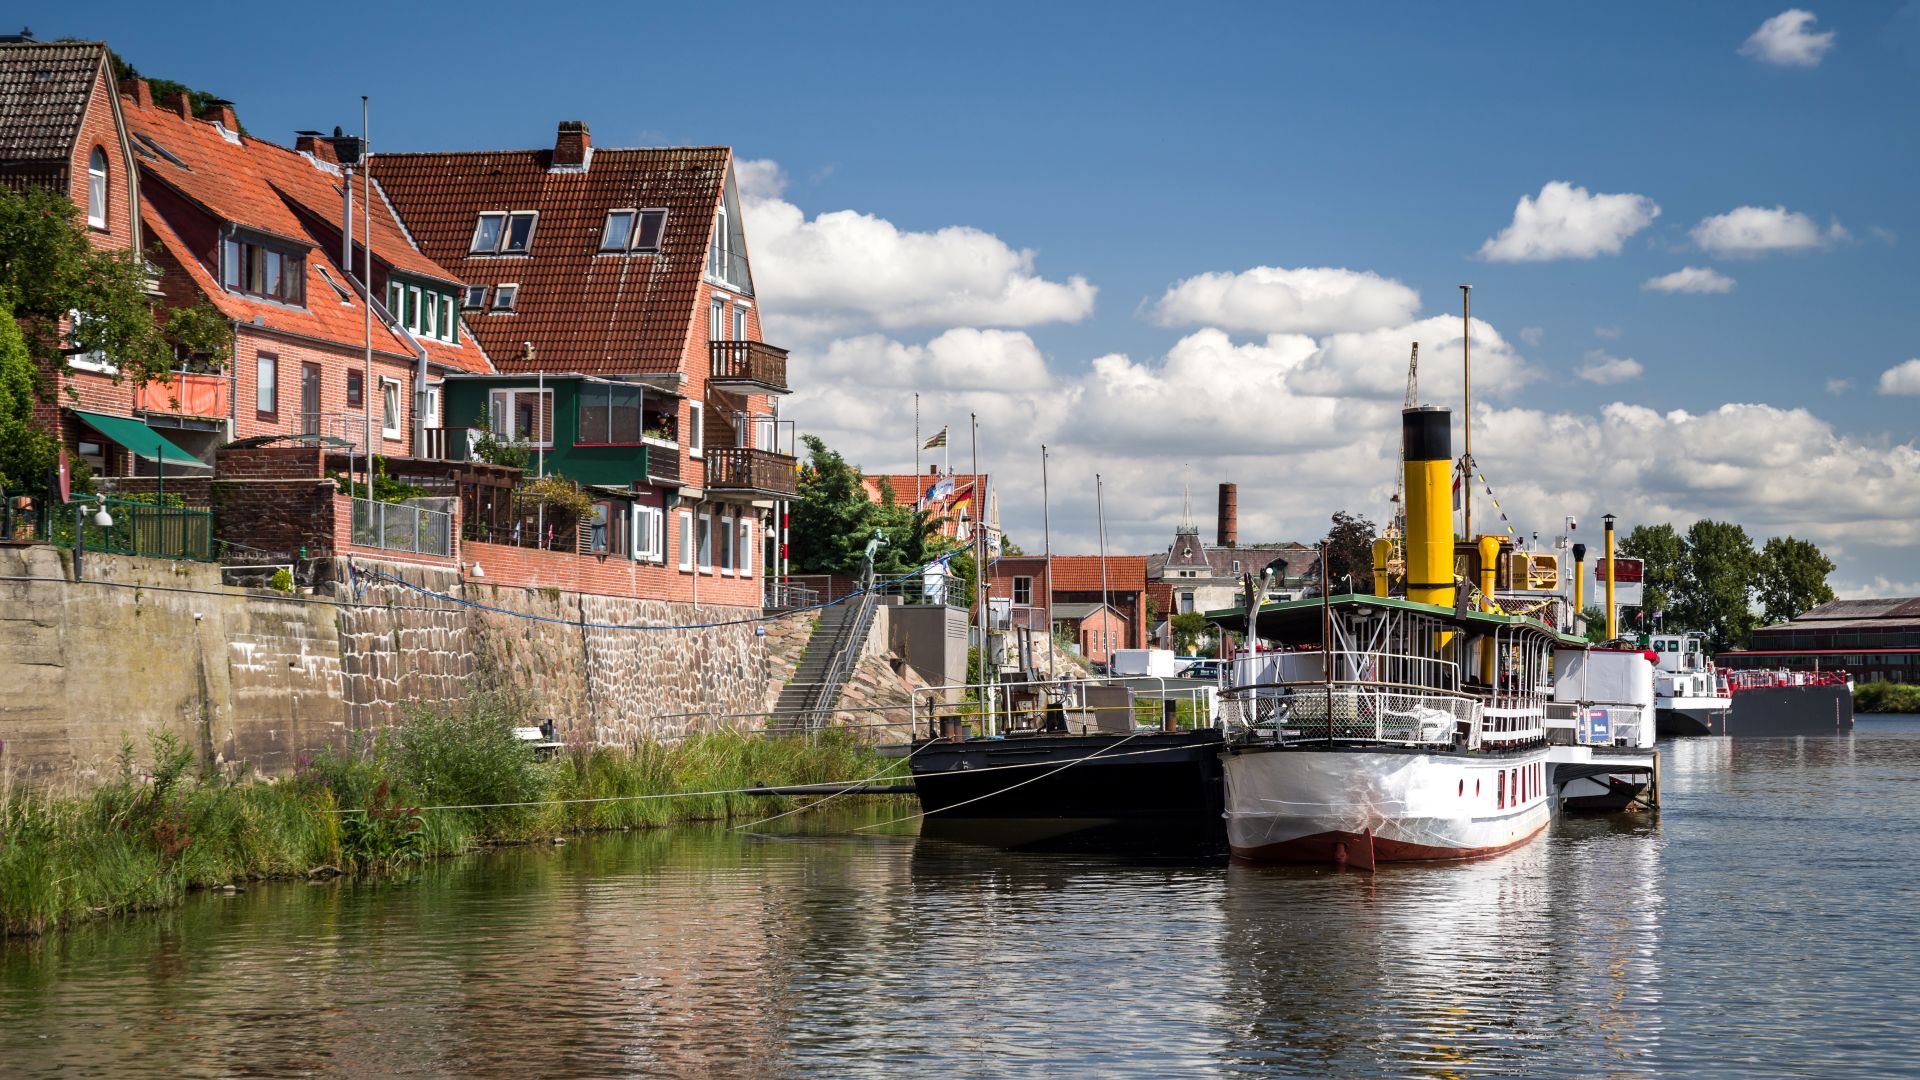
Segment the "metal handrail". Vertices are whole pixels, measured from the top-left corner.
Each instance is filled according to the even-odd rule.
[[[813,707],[808,716],[807,728],[810,733],[818,729],[822,719],[830,715],[841,686],[850,675],[870,630],[877,604],[877,594],[869,591],[862,594],[851,616],[840,624],[833,646],[833,658],[814,698]]]

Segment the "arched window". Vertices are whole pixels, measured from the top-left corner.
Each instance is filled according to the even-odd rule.
[[[103,149],[95,147],[92,152],[89,165],[89,185],[88,222],[90,226],[103,229],[107,228],[108,178],[107,158]]]

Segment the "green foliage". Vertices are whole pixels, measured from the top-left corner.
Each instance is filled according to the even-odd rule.
[[[1789,536],[1770,538],[1760,552],[1758,595],[1762,610],[1761,619],[1766,624],[1785,622],[1820,604],[1834,600],[1837,596],[1826,580],[1836,567],[1813,543]]]
[[[64,366],[66,354],[101,353],[118,368],[115,380],[130,379],[137,384],[161,377],[187,358],[204,367],[221,367],[229,356],[230,332],[225,320],[207,306],[173,309],[157,317],[147,294],[153,267],[137,252],[94,249],[79,221],[77,208],[65,197],[37,189],[21,193],[0,186],[0,305],[20,320],[29,356],[39,365]],[[81,314],[63,340],[62,325],[71,311]]]
[[[1677,624],[1706,634],[1715,652],[1747,643],[1756,620],[1749,604],[1758,579],[1759,558],[1743,527],[1731,523],[1702,520],[1688,528],[1682,588],[1668,614]]]
[[[358,480],[351,480],[343,474],[329,471],[327,475],[337,483],[341,491],[355,498],[394,503],[398,503],[417,498],[431,497],[434,493],[428,488],[396,480],[388,474],[386,459],[376,454],[373,458],[373,477],[370,496],[368,485]]]
[[[545,762],[511,732],[524,719],[525,702],[509,696],[482,696],[447,714],[421,713],[382,733],[353,732],[344,748],[321,754],[283,782],[232,784],[193,777],[195,754],[168,735],[154,736],[145,765],[127,743],[114,781],[84,799],[55,799],[13,792],[0,797],[0,934],[41,932],[100,914],[158,907],[177,902],[186,891],[260,878],[299,876],[328,865],[361,874],[400,871],[424,859],[466,852],[483,843],[536,841],[566,833],[762,816],[793,807],[791,799],[740,794],[736,789],[861,779],[902,770],[899,761],[882,761],[856,736],[830,731],[808,740],[726,732],[690,736],[671,745],[643,743],[631,748],[576,746]],[[437,806],[515,802],[538,805],[441,810]]]
[[[538,478],[518,489],[515,494],[517,505],[523,509],[544,508],[549,515],[558,515],[574,521],[584,520],[593,510],[593,497],[574,482],[559,474],[550,474]]]
[[[294,580],[292,575],[284,566],[282,568],[276,570],[269,580],[268,587],[276,591],[291,594],[294,590]]]
[[[1334,592],[1343,592],[1347,588],[1342,576],[1349,577],[1353,592],[1370,592],[1372,587],[1372,544],[1377,535],[1376,525],[1365,517],[1337,510],[1332,516],[1327,555],[1328,589]]]
[[[18,324],[8,309],[0,306],[0,485],[11,491],[40,490],[58,459],[58,444],[51,434],[37,424],[34,417],[37,372]]]
[[[1878,682],[1860,684],[1855,688],[1854,699],[1855,711],[1863,713],[1885,713],[1920,714],[1920,686],[1905,684]]]
[[[1170,622],[1175,652],[1180,655],[1193,655],[1202,642],[1211,632],[1212,625],[1203,614],[1196,612],[1184,612],[1173,616]]]
[[[927,511],[899,502],[889,483],[880,481],[880,501],[868,498],[860,470],[814,435],[802,435],[810,457],[800,474],[798,496],[792,511],[792,560],[796,572],[857,576],[863,568],[865,547],[876,529],[887,539],[875,557],[875,570],[879,579],[898,577],[918,569],[959,546],[939,534],[940,519]],[[950,595],[972,597],[974,567],[970,557],[962,556],[949,562],[955,576],[947,582]]]
[[[487,464],[524,470],[533,459],[533,449],[529,441],[514,439],[503,439],[494,432],[489,410],[483,408],[474,423],[474,428],[482,433],[473,446],[474,456]]]
[[[1589,606],[1582,613],[1585,623],[1585,638],[1588,642],[1598,644],[1606,641],[1606,633],[1605,612],[1603,606]]]
[[[1017,557],[1027,555],[1026,551],[1012,539],[1003,534],[1001,538],[1001,556],[1006,557]]]

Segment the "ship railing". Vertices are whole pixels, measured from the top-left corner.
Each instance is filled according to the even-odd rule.
[[[1236,687],[1223,694],[1219,706],[1225,727],[1256,739],[1286,745],[1322,742],[1371,743],[1409,746],[1450,746],[1463,737],[1471,744],[1482,728],[1484,702],[1469,695],[1412,684],[1354,680],[1254,684]]]
[[[1536,742],[1546,737],[1547,716],[1546,701],[1501,697],[1483,708],[1479,740],[1481,744],[1504,745]]]
[[[910,697],[910,717],[915,733],[930,738],[943,737],[949,724],[976,737],[1043,730],[1056,713],[1073,724],[1097,727],[1100,734],[1133,734],[1147,727],[1162,727],[1170,716],[1177,731],[1218,727],[1219,689],[1214,686],[1169,686],[1167,678],[1154,676],[1058,677],[1053,678],[952,684],[914,688]]]

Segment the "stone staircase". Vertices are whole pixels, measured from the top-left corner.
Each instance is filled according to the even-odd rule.
[[[793,676],[780,693],[769,730],[807,731],[823,723],[838,701],[839,694],[863,650],[873,624],[878,595],[866,592],[823,609]]]

